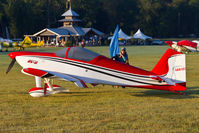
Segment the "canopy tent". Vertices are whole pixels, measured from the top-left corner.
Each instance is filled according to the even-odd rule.
[[[137,39],[141,39],[145,40],[147,39],[151,39],[153,38],[143,34],[139,28],[138,30],[133,36],[133,38]]]
[[[122,31],[122,29],[120,29],[118,35],[119,33],[119,39],[121,39],[128,40],[132,38],[133,37],[129,36]]]
[[[129,36],[122,31],[122,29],[120,29],[118,33],[119,37],[119,40],[128,40],[132,38],[133,37]],[[112,35],[111,37],[108,37],[108,40],[112,39]]]

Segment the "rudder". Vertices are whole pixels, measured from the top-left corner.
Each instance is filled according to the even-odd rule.
[[[158,75],[164,79],[165,81],[171,85],[173,85],[170,87],[174,90],[181,91],[186,90],[186,58],[185,54],[178,52],[172,49],[168,49],[162,57],[157,64],[153,69],[152,72]]]

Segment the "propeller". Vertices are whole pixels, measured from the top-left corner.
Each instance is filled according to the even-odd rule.
[[[24,50],[24,46],[23,48],[24,44],[26,44],[25,39],[20,43],[22,44],[19,43],[18,47],[19,45],[19,51],[20,51]]]
[[[24,46],[25,42],[24,40],[20,47],[19,51],[22,51],[22,48],[24,50],[23,44]]]
[[[7,71],[6,72],[7,75],[8,73],[12,68],[14,65],[16,61],[16,59],[14,57],[8,67]]]

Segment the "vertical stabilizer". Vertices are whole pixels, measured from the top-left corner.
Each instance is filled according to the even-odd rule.
[[[181,90],[186,90],[186,58],[185,54],[183,54],[174,50],[170,49],[168,49],[162,57],[157,64],[153,69],[152,72],[158,75],[161,75],[159,76],[169,84],[174,86],[170,87],[174,90],[183,91]]]

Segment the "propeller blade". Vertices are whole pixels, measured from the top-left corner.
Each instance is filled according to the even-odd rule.
[[[23,47],[25,43],[25,39],[24,39],[20,47],[19,51],[25,50],[24,49],[24,47]]]
[[[12,68],[14,65],[16,61],[15,57],[14,59],[12,59],[11,63],[10,63],[8,68],[6,72],[7,75],[8,73]]]

